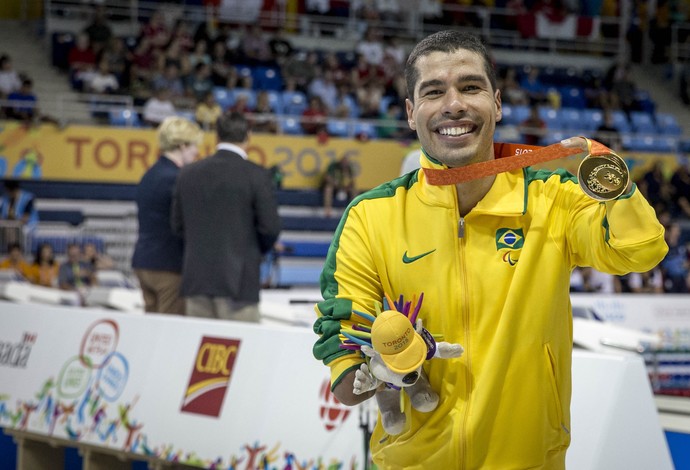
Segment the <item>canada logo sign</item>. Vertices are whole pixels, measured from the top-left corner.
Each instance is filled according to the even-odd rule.
[[[234,364],[239,350],[240,340],[204,336],[201,341],[191,375],[180,411],[215,417],[219,416],[232,373]]]
[[[330,390],[330,380],[325,380],[322,384],[319,395],[320,395],[320,417],[327,431],[332,431],[340,427],[347,418],[350,412],[349,408],[340,402]]]

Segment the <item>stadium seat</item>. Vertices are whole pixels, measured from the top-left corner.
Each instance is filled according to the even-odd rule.
[[[630,151],[653,152],[666,153],[675,151],[677,146],[675,137],[665,136],[642,135],[636,134],[626,133],[621,135],[621,141],[623,148]]]
[[[580,109],[575,108],[563,107],[557,111],[559,121],[561,122],[561,129],[580,130],[583,126],[582,121],[584,113],[582,113]]]
[[[293,115],[301,115],[308,106],[306,95],[302,92],[298,91],[283,91],[282,94],[283,110],[284,114]]]
[[[506,104],[502,106],[503,115],[502,120],[503,124],[508,125],[518,125],[525,119],[529,116],[529,107],[525,105],[510,105]]]
[[[559,88],[559,91],[561,95],[561,106],[579,109],[584,109],[586,106],[586,100],[582,88],[574,86],[567,86]]]
[[[345,120],[339,119],[331,119],[327,122],[326,129],[327,133],[331,136],[338,137],[348,137],[351,135],[350,131],[350,127],[349,123]]]
[[[353,132],[354,136],[360,138],[365,137],[369,139],[374,139],[378,137],[376,126],[370,123],[360,122],[355,123]]]
[[[656,111],[656,104],[651,97],[651,95],[645,90],[637,90],[635,94],[636,100],[642,111],[644,111],[653,115]]]
[[[623,111],[619,110],[614,110],[610,112],[613,120],[613,125],[617,128],[619,132],[624,133],[629,133],[633,132],[631,125],[626,115]]]
[[[213,94],[216,101],[223,110],[227,109],[229,107],[233,104],[232,101],[232,97],[229,92],[229,90],[225,87],[213,87]]]
[[[292,135],[303,135],[304,132],[298,118],[291,117],[287,117],[279,120],[279,126],[282,133]]]
[[[563,128],[563,122],[559,119],[559,115],[555,109],[548,107],[539,107],[539,114],[542,119],[545,123],[548,129],[559,129]]]
[[[657,127],[660,133],[666,135],[680,136],[682,134],[682,130],[675,116],[671,114],[667,113],[656,113],[656,121]]]
[[[132,110],[124,108],[118,109],[111,109],[109,112],[109,121],[110,125],[118,127],[141,127],[141,122],[138,113]]]
[[[256,105],[256,101],[257,91],[243,88],[235,88],[237,89],[232,89],[228,91],[230,98],[231,102],[231,106],[234,105],[237,100],[237,98],[241,95],[247,96],[248,99],[247,104],[250,109],[253,109]]]
[[[544,135],[541,140],[540,145],[549,145],[557,143],[561,141],[566,138],[570,137],[570,134],[564,131],[558,130],[553,130]]]
[[[279,91],[283,89],[283,80],[279,69],[275,67],[269,67],[261,66],[252,69],[253,84],[253,88],[259,90],[266,90]]]
[[[283,105],[282,96],[280,91],[272,90],[266,90],[268,97],[270,107],[271,107],[276,114],[283,114]]]
[[[523,143],[523,138],[517,127],[513,125],[506,125],[500,124],[495,127],[494,139],[496,142],[509,143]]]
[[[640,111],[632,111],[630,115],[631,127],[634,132],[640,134],[653,134],[658,131],[652,115],[646,112]]]
[[[603,123],[603,114],[602,110],[598,109],[588,109],[581,110],[581,115],[580,126],[574,130],[587,131],[593,131],[597,130],[599,126]]]

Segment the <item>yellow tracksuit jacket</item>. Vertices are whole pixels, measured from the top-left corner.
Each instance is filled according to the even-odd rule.
[[[584,195],[575,178],[565,171],[550,172],[527,169],[499,174],[488,194],[462,219],[459,214],[454,186],[429,186],[422,171],[413,172],[376,188],[356,198],[345,212],[330,248],[320,282],[324,300],[317,305],[315,356],[331,368],[333,386],[348,372],[363,362],[361,355],[338,348],[341,321],[348,321],[352,309],[371,312],[385,292],[395,298],[402,294],[407,299],[424,292],[423,306],[419,316],[428,330],[464,347],[465,353],[458,359],[431,359],[424,366],[432,386],[440,394],[440,403],[432,413],[419,413],[407,404],[408,428],[400,435],[387,437],[378,421],[371,440],[373,460],[384,469],[562,469],[565,465],[565,453],[570,441],[572,320],[569,293],[570,272],[576,266],[588,266],[613,274],[650,270],[667,252],[663,229],[650,206],[636,188],[616,201],[600,203]],[[424,157],[423,166],[439,167]]]

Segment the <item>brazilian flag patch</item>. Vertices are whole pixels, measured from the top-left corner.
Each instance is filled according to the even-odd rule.
[[[522,248],[524,243],[524,236],[522,228],[501,228],[496,231],[496,250],[507,249],[517,250]]]

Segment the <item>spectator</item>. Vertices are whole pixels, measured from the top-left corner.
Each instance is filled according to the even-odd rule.
[[[525,106],[529,104],[529,97],[526,91],[522,88],[517,79],[517,73],[514,67],[509,67],[505,69],[502,84],[502,102],[505,104],[509,104],[517,106]]]
[[[19,90],[22,83],[19,75],[15,69],[14,71],[12,60],[9,55],[3,54],[0,58],[0,98],[7,98],[9,94]]]
[[[546,132],[546,122],[541,118],[538,105],[533,103],[530,107],[530,114],[519,125],[520,131],[522,135],[524,143],[530,145],[539,145]]]
[[[167,118],[176,115],[176,110],[175,106],[170,98],[170,91],[166,88],[161,88],[155,91],[154,90],[154,95],[146,101],[143,111],[143,119],[146,124],[153,127],[157,127]]]
[[[282,66],[294,52],[292,45],[285,35],[285,30],[281,28],[277,31],[275,33],[268,43],[270,48],[272,57],[278,66]]]
[[[28,78],[23,78],[20,89],[9,94],[7,98],[9,102],[9,107],[6,111],[7,116],[12,119],[20,120],[30,125],[36,118],[40,118],[40,113],[37,105],[38,101],[36,96],[33,91],[33,81]]]
[[[8,255],[0,263],[0,270],[11,270],[22,279],[29,280],[31,272],[30,265],[26,262],[24,258],[21,244],[17,242],[8,243]]]
[[[58,272],[59,266],[55,259],[53,246],[49,243],[42,243],[37,246],[33,264],[30,267],[28,278],[31,283],[45,287],[58,287]]]
[[[306,92],[307,88],[309,84],[316,74],[316,70],[319,65],[319,60],[318,55],[314,50],[307,53],[297,53],[292,55],[285,63],[281,70],[281,74],[286,83],[290,80],[294,81],[296,87],[299,91]]]
[[[208,41],[205,39],[199,39],[194,45],[194,49],[189,55],[189,59],[190,66],[195,70],[199,63],[211,66],[211,57],[208,51]]]
[[[123,38],[113,37],[104,50],[101,59],[107,63],[109,71],[114,74],[120,87],[124,89],[129,89],[131,64],[133,60],[133,55],[128,49]]]
[[[262,28],[259,24],[253,24],[245,33],[241,43],[241,51],[243,55],[244,62],[250,65],[257,66],[268,66],[273,65],[273,59],[269,42],[264,35]]]
[[[174,192],[172,210],[172,225],[175,232],[184,238],[185,248],[182,276],[182,293],[186,301],[187,315],[214,318],[256,322],[260,320],[258,305],[260,285],[260,266],[262,258],[274,245],[280,232],[280,219],[271,178],[267,170],[247,160],[246,150],[250,140],[249,121],[240,113],[226,113],[219,119],[216,130],[219,144],[216,153],[181,170]]]
[[[380,116],[377,128],[378,137],[386,139],[397,139],[414,138],[410,134],[409,129],[405,120],[403,120],[403,112],[402,108],[398,102],[392,99],[389,103],[384,114]]]
[[[215,86],[226,86],[232,69],[231,65],[230,55],[224,42],[222,41],[215,41],[212,46],[211,63],[211,78]]]
[[[106,19],[105,5],[101,4],[99,5],[94,5],[93,16],[91,21],[83,31],[89,39],[94,54],[98,57],[110,42],[113,37],[113,32]]]
[[[119,90],[120,85],[115,74],[111,72],[108,62],[104,56],[98,63],[96,70],[92,73],[84,77],[84,91],[99,94],[110,94]]]
[[[163,89],[167,90],[168,95],[172,101],[184,97],[185,93],[184,83],[180,76],[180,71],[178,65],[171,62],[166,65],[163,74],[159,73],[154,76],[152,84],[154,90],[158,90]]]
[[[309,84],[307,88],[309,96],[318,96],[324,106],[324,111],[328,114],[332,114],[335,110],[337,103],[338,91],[333,78],[332,72],[329,70],[324,70],[319,66],[315,77]]]
[[[682,241],[681,237],[682,233],[679,222],[672,222],[667,228],[664,236],[669,247],[669,251],[660,264],[664,277],[664,291],[668,293],[690,293],[690,251],[687,244]]]
[[[356,45],[355,49],[356,53],[361,55],[368,64],[373,65],[379,65],[383,62],[384,54],[384,45],[379,30],[373,27],[369,27],[365,33],[364,38]]]
[[[106,270],[110,270],[114,268],[114,261],[108,254],[99,252],[94,242],[88,242],[83,245],[83,260],[89,264],[93,271]]]
[[[77,35],[75,43],[71,48],[68,54],[68,62],[71,86],[76,90],[83,91],[84,76],[93,72],[96,66],[96,55],[91,46],[88,35],[82,32]]]
[[[257,101],[251,119],[251,128],[252,132],[263,133],[269,133],[273,134],[277,133],[278,129],[275,111],[271,106],[268,92],[264,90],[259,92],[257,96]]]
[[[301,122],[302,128],[306,134],[315,135],[325,132],[327,113],[320,96],[311,96],[309,99],[308,106],[302,114],[302,120]]]
[[[34,228],[39,222],[38,211],[35,205],[35,197],[33,193],[21,189],[18,180],[6,179],[4,183],[5,192],[0,199],[0,219],[5,220],[15,220],[19,221],[27,228]]]
[[[671,191],[663,172],[663,168],[660,160],[654,160],[649,170],[644,173],[640,179],[636,182],[640,190],[645,197],[654,208],[657,214],[660,214],[668,209],[670,204],[670,195]]]
[[[154,49],[162,49],[165,45],[169,43],[171,37],[170,30],[166,22],[162,10],[155,10],[152,14],[148,21],[142,26],[142,36],[148,40]]]
[[[186,85],[187,95],[194,98],[197,101],[202,100],[206,94],[213,90],[213,83],[211,77],[211,70],[208,64],[201,62],[202,63],[197,63],[194,69],[194,73],[188,76]]]
[[[82,297],[82,302],[86,288],[96,284],[95,272],[89,263],[83,261],[80,246],[76,243],[69,243],[67,246],[67,259],[59,266],[58,277],[58,285],[61,290],[71,290],[79,292]]]
[[[197,105],[195,111],[195,118],[197,123],[205,130],[215,130],[216,122],[223,112],[219,104],[218,104],[212,91],[208,91],[202,100]]]
[[[620,291],[624,292],[650,294],[658,294],[664,292],[664,283],[663,274],[660,268],[658,266],[649,271],[641,273],[630,273],[620,278],[620,282],[624,287]]]
[[[637,88],[630,75],[630,68],[629,64],[619,64],[614,70],[612,78],[611,91],[611,103],[613,108],[623,110],[629,121],[631,112],[640,109],[636,96]]]
[[[520,86],[527,94],[530,104],[542,104],[547,102],[546,86],[541,82],[539,69],[535,67],[530,67],[526,75],[520,81]]]
[[[137,187],[135,199],[138,211],[139,232],[132,259],[132,266],[140,284],[144,298],[146,312],[181,314],[185,313],[184,302],[180,294],[181,277],[184,245],[182,239],[171,231],[171,207],[174,184],[181,168],[191,163],[197,157],[202,138],[202,133],[198,125],[181,117],[167,117],[157,129],[158,144],[162,154],[158,160],[143,176]]]
[[[598,141],[614,151],[620,151],[621,147],[620,134],[618,129],[615,125],[613,116],[610,109],[604,109],[602,122],[598,127],[596,131],[596,137]]]
[[[350,201],[356,196],[356,182],[354,166],[347,155],[343,155],[341,158],[330,163],[323,175],[321,185],[324,208],[324,214],[327,218],[332,216],[333,201],[334,199],[341,202]]]
[[[683,157],[670,179],[670,189],[673,213],[676,217],[690,219],[690,173],[688,170],[689,161],[688,157]]]

